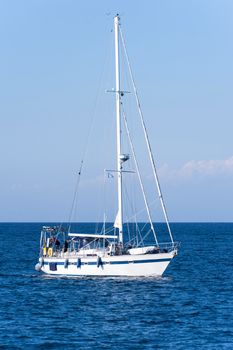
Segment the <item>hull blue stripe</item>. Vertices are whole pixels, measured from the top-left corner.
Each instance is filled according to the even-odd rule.
[[[108,262],[102,261],[102,264],[105,265],[117,265],[132,264],[136,264],[160,262],[167,262],[171,261],[171,258],[167,258],[163,259],[159,259],[143,260],[123,261],[114,261]],[[48,265],[50,263],[55,263],[58,265],[64,265],[64,262],[57,262],[53,260],[51,261],[44,261],[44,265]],[[97,261],[93,261],[95,262],[81,262],[81,265],[97,265]],[[76,265],[77,263],[76,261],[72,263],[69,262],[68,265]]]

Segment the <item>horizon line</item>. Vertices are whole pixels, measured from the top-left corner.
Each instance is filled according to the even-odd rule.
[[[233,223],[233,221],[171,221],[168,223],[172,224],[176,224],[185,223],[190,224],[209,223],[207,224],[216,223]],[[26,223],[24,224],[31,223],[41,224],[45,223],[52,224],[57,223],[57,221],[48,221],[44,220],[46,221],[0,221],[0,224],[15,224]],[[73,221],[71,222],[59,222],[59,225],[66,224],[89,224],[104,223],[103,221]],[[153,223],[160,224],[166,224],[166,222],[157,221],[153,221]],[[144,221],[139,221],[136,223],[145,224],[148,222]],[[124,224],[135,224],[135,222],[128,222]],[[115,222],[105,222],[106,225],[107,224],[112,224]]]

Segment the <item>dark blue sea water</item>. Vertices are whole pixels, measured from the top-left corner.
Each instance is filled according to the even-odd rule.
[[[179,255],[170,265],[162,279],[150,278],[52,278],[33,271],[38,257],[38,248],[41,224],[6,224],[0,224],[0,240],[1,244],[0,267],[0,349],[115,349],[233,349],[233,256],[232,252],[233,224],[172,224],[176,240],[181,241],[181,249]]]

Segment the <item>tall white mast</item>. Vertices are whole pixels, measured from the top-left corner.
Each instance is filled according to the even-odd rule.
[[[118,207],[117,222],[117,226],[119,230],[119,242],[123,244],[123,224],[122,201],[122,173],[121,150],[121,128],[120,105],[120,81],[119,58],[119,23],[120,19],[118,13],[114,19],[115,42],[115,67],[116,89],[116,109],[117,143],[117,165],[118,187]]]

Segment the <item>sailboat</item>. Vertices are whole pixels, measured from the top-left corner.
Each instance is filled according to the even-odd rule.
[[[118,14],[114,18],[115,64],[115,89],[111,92],[115,92],[116,114],[116,121],[117,169],[114,171],[117,178],[117,204],[118,208],[115,221],[111,228],[105,229],[105,224],[102,231],[98,233],[85,233],[71,232],[70,229],[66,232],[60,227],[43,226],[40,239],[40,245],[39,260],[35,267],[39,271],[51,275],[76,276],[162,276],[171,261],[178,254],[178,243],[174,241],[169,222],[167,212],[163,198],[150,142],[139,100],[138,94],[134,80],[133,75],[120,25],[120,18]],[[169,238],[169,242],[159,243],[152,219],[151,209],[148,202],[132,140],[124,110],[122,101],[125,91],[121,90],[120,80],[119,45],[120,39],[124,50],[132,83],[133,91],[135,96],[146,146],[148,151],[153,177],[158,193],[159,200],[166,223]],[[131,156],[134,161],[135,169],[145,205],[145,209],[148,215],[149,230],[153,237],[153,242],[141,239],[133,239],[126,241],[126,236],[124,226],[124,207],[122,191],[123,190],[124,172],[128,172],[123,168]],[[123,153],[122,148],[122,122],[125,122],[125,128],[130,144],[131,155]],[[137,230],[141,230],[138,224],[137,226]],[[142,232],[139,233],[141,238]]]

